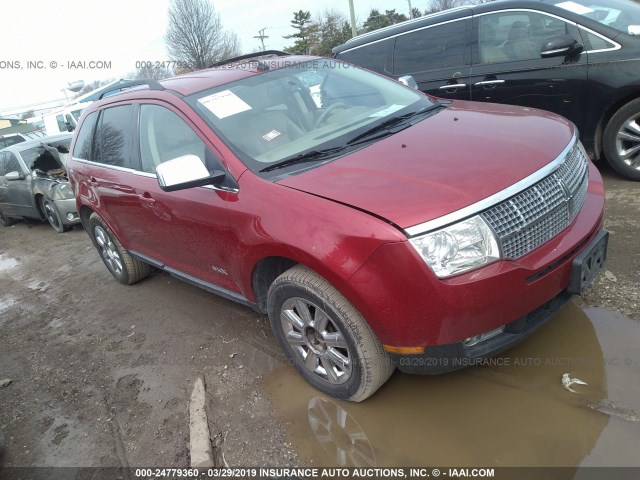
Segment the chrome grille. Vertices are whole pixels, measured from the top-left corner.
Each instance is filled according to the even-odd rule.
[[[505,258],[516,259],[525,255],[557,235],[573,221],[584,203],[588,181],[588,167],[586,155],[577,142],[569,151],[561,165],[551,174],[532,186],[483,212],[483,217],[496,233]]]

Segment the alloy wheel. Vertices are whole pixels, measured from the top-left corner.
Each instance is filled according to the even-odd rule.
[[[309,371],[331,384],[342,384],[348,381],[352,373],[352,357],[344,335],[323,309],[303,298],[293,297],[284,302],[281,309],[280,319],[286,340],[292,348],[295,354]]]
[[[640,114],[636,114],[625,121],[620,128],[616,135],[616,151],[621,161],[633,169],[640,170]]]
[[[109,269],[117,276],[121,276],[123,272],[123,265],[122,260],[114,242],[104,228],[100,226],[96,226],[94,230],[96,242],[103,258]]]

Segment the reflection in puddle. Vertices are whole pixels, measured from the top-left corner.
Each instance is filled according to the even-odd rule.
[[[477,466],[640,466],[637,446],[640,442],[640,424],[637,420],[640,409],[640,324],[603,309],[582,310],[570,303],[551,322],[522,344],[501,356],[502,361],[441,376],[425,377],[395,373],[387,384],[371,398],[360,404],[328,399],[309,386],[287,365],[271,375],[267,385],[275,412],[287,425],[289,437],[302,459],[309,465],[330,466],[417,466],[440,465]],[[563,387],[562,378],[565,373],[588,384],[571,386],[578,393],[571,393]]]
[[[371,467],[376,466],[375,454],[367,437],[353,417],[342,407],[330,399],[319,397],[313,397],[308,404],[308,413],[309,425],[316,439],[331,458],[335,458],[339,467]]]
[[[18,261],[16,259],[9,257],[4,254],[0,254],[0,272],[6,271],[14,268],[18,265]]]

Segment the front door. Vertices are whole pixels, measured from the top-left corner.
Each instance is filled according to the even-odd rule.
[[[39,214],[35,207],[31,185],[31,176],[26,168],[13,152],[4,152],[5,169],[5,175],[11,172],[16,172],[20,175],[20,179],[16,180],[8,180],[5,176],[3,180],[4,196],[4,203],[8,208],[3,207],[7,214],[11,215],[38,218]]]
[[[235,197],[234,193],[210,187],[199,187],[165,193],[159,186],[155,173],[157,166],[169,160],[186,155],[197,155],[210,171],[224,169],[218,155],[205,142],[185,117],[167,106],[158,104],[142,104],[140,108],[139,119],[140,171],[134,175],[131,184],[137,198],[138,205],[135,211],[144,236],[137,237],[131,248],[145,254],[162,263],[165,267],[232,291],[238,292],[237,283],[229,274],[229,266],[234,259],[230,258],[228,217],[226,204]]]
[[[581,128],[585,110],[587,86],[587,56],[579,53],[567,57],[563,56],[547,58],[541,58],[541,46],[550,38],[562,35],[572,35],[579,44],[582,38],[576,27],[560,18],[546,13],[527,10],[509,10],[475,16],[473,22],[473,62],[471,80],[471,100],[517,105],[551,111],[567,118]]]

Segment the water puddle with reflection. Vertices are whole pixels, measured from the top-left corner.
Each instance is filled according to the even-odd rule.
[[[476,367],[446,375],[429,377],[405,375],[398,372],[371,398],[360,404],[339,401],[325,396],[306,384],[290,366],[284,366],[275,371],[266,382],[275,413],[286,424],[289,437],[304,463],[310,466],[415,466],[442,465],[467,466],[640,466],[638,451],[640,440],[640,324],[618,314],[599,308],[582,309],[570,303],[544,327],[522,344],[504,354],[492,366]],[[563,387],[562,378],[565,373],[586,383],[572,385],[573,393]]]
[[[0,272],[3,272],[14,268],[20,263],[14,258],[9,257],[4,254],[0,254]]]

